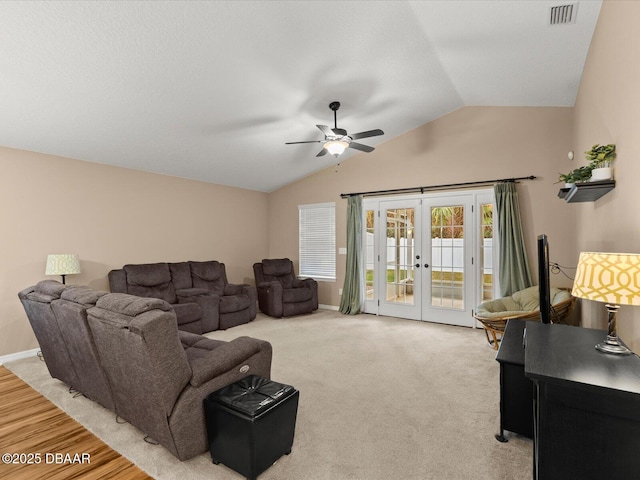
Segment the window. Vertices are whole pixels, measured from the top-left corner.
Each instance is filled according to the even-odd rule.
[[[482,270],[482,301],[493,300],[494,283],[493,260],[493,242],[494,236],[493,219],[494,211],[492,203],[481,203],[480,207],[481,217],[481,247],[480,266]]]
[[[299,205],[299,250],[300,276],[313,278],[319,280],[336,280],[336,252],[335,229],[335,203],[325,203],[321,204]]]

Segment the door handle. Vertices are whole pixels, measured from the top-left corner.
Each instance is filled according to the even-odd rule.
[[[430,265],[425,263],[424,266],[426,268],[430,267],[428,266]]]
[[[416,263],[415,266],[416,268],[420,268],[420,264],[418,263]]]

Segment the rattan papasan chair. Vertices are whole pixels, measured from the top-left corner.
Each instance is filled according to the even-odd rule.
[[[541,317],[539,303],[539,286],[533,286],[517,292],[510,296],[487,301],[478,306],[473,316],[482,323],[488,342],[497,350],[508,320],[515,319],[534,321],[540,321]],[[568,290],[550,287],[551,307],[550,319],[554,323],[577,325],[576,320],[571,319],[570,315],[574,306],[575,299]]]

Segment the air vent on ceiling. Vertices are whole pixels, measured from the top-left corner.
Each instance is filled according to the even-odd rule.
[[[555,25],[568,24],[575,23],[575,20],[577,12],[577,3],[573,3],[571,4],[561,5],[555,6],[550,8],[550,24]]]

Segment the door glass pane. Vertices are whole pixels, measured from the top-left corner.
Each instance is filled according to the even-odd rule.
[[[493,245],[493,204],[482,204],[480,209],[482,218],[481,219],[481,251],[480,266],[482,273],[482,301],[493,300],[493,267],[492,263],[493,255],[492,251]]]
[[[413,285],[414,281],[414,216],[415,212],[413,208],[405,208],[403,209],[391,209],[386,211],[386,238],[387,242],[386,249],[386,301],[390,303],[414,305],[414,299]]]
[[[366,210],[366,220],[365,244],[366,248],[365,269],[365,298],[368,300],[374,300],[374,268],[375,264],[374,249],[375,242],[374,233],[375,210]]]
[[[464,206],[431,207],[432,277],[431,306],[453,309],[464,309]]]

